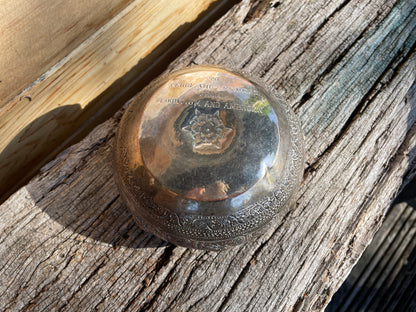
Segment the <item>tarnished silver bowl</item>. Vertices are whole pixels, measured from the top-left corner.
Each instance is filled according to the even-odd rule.
[[[120,123],[114,146],[114,164],[116,180],[123,198],[138,224],[144,229],[174,244],[188,247],[217,250],[242,243],[255,238],[270,224],[273,218],[280,210],[288,207],[302,177],[303,165],[303,137],[297,118],[286,103],[255,81],[231,70],[215,66],[194,66],[171,73],[154,81],[136,97],[125,113]]]

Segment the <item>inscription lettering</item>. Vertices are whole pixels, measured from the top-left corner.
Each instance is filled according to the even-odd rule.
[[[192,82],[180,81],[175,81],[170,84],[170,88],[192,88],[193,86]]]
[[[197,88],[204,89],[210,89],[214,87],[210,84],[201,83],[201,84],[196,85],[199,87]]]
[[[203,102],[197,101],[184,101],[177,98],[160,98],[158,102],[162,103],[177,104],[181,104],[195,107],[196,108],[200,107],[203,108],[215,108],[229,110],[236,110],[241,111],[258,113],[262,113],[261,107],[252,106],[244,104],[233,103],[231,102],[223,103],[212,101],[207,101]]]

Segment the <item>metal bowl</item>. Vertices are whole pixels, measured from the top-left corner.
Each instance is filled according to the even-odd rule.
[[[216,66],[194,66],[171,73],[154,81],[136,97],[123,116],[116,137],[114,149],[114,164],[116,180],[123,198],[138,224],[144,229],[174,244],[194,248],[217,250],[243,243],[259,236],[279,211],[288,207],[301,179],[303,170],[303,137],[297,118],[285,102],[257,82],[234,71]]]

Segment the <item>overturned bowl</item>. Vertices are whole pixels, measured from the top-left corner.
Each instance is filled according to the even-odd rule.
[[[136,221],[142,228],[174,244],[193,248],[217,250],[247,242],[258,237],[271,223],[275,215],[289,207],[302,177],[303,165],[303,136],[297,118],[285,102],[255,81],[235,71],[216,66],[195,66],[173,72],[154,81],[138,95],[125,112],[119,126],[114,145],[114,172],[121,194]]]

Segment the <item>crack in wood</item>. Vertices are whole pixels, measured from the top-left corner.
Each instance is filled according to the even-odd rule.
[[[374,25],[373,23],[369,23],[351,43],[341,51],[341,53],[328,64],[323,71],[318,74],[318,75],[310,85],[308,89],[300,99],[297,103],[294,104],[293,108],[295,112],[298,112],[301,107],[310,99],[313,97],[315,91],[320,84],[327,75],[333,71],[335,67],[339,64],[353,47],[359,43],[364,36]],[[377,20],[377,16],[374,20],[375,21]],[[326,23],[330,20],[328,19]]]
[[[233,294],[236,290],[241,282],[243,281],[249,270],[252,264],[252,260],[256,258],[260,253],[264,249],[268,243],[270,238],[274,236],[278,231],[280,231],[284,224],[290,214],[289,210],[283,218],[281,223],[274,230],[254,251],[239,274],[237,278],[233,283],[217,311],[220,312],[224,312],[227,307],[226,306]]]
[[[83,290],[84,286],[88,284],[88,283],[105,265],[108,261],[108,257],[103,257],[96,267],[87,277],[79,286],[64,303],[64,304],[59,307],[58,310],[59,312],[63,310],[73,299],[76,295],[78,293]]]
[[[292,40],[274,57],[272,61],[267,64],[262,71],[259,76],[260,78],[264,78],[267,74],[275,65],[279,59],[280,56],[287,51],[288,51],[291,46],[299,39],[303,32],[302,30],[301,32],[299,32],[297,36]],[[288,65],[290,66],[294,61]],[[298,56],[296,58],[300,56],[298,54]]]
[[[365,31],[374,23],[370,23],[359,36],[356,40],[353,41],[351,45],[347,47],[340,55],[327,66],[325,70],[312,84],[309,89],[304,95],[305,98],[300,100],[302,104],[307,101],[310,97],[316,86],[323,78],[326,74],[330,72],[337,63],[341,61],[344,56],[361,37]],[[306,45],[307,47],[315,41],[319,32],[323,29],[325,25],[335,17],[342,9],[346,7],[351,0],[345,0],[332,11],[318,26],[311,36],[311,43]],[[272,62],[269,63],[264,69],[260,76],[262,79],[270,71],[277,62],[280,56],[290,48],[299,38],[303,31],[301,31],[297,37],[293,40],[273,58]],[[293,64],[300,56],[306,52],[306,49],[302,49],[302,51],[288,64],[287,68],[290,68]],[[295,112],[301,105],[294,105]],[[373,20],[376,21],[377,17]]]
[[[37,290],[37,292],[33,298],[20,310],[25,311],[27,311],[34,307],[35,305],[39,300],[41,295],[49,290],[49,288],[53,286],[57,280],[59,280],[61,272],[63,272],[68,266],[71,261],[71,258],[66,258],[68,259],[64,260],[64,265],[62,269],[55,275],[53,279],[46,284],[39,290]],[[70,250],[68,250],[67,254],[69,254],[72,249],[76,245],[73,245]],[[32,274],[32,276],[39,267],[40,263],[35,269]],[[44,263],[51,258],[50,257],[41,262]],[[33,278],[29,276],[28,281],[29,281]],[[53,252],[51,255],[52,256]]]
[[[302,304],[304,299],[301,295],[297,300],[293,306],[291,310],[291,312],[298,312],[302,306]]]
[[[176,303],[177,298],[185,291],[189,288],[192,278],[195,272],[198,268],[198,266],[193,266],[189,274],[187,274],[185,282],[183,286],[180,291],[178,291],[176,295],[171,301],[171,303]],[[193,263],[200,263],[201,258],[209,252],[203,251],[200,255],[193,260]],[[205,299],[203,295],[198,301],[188,307],[188,310],[190,310],[195,306],[202,300]],[[164,311],[168,312],[170,308],[170,307]]]
[[[118,281],[122,278],[124,272],[128,271],[130,269],[126,266],[126,262],[129,261],[125,259],[117,269],[117,271],[112,274],[107,281],[110,281],[113,276],[120,270],[122,270],[122,271],[119,275],[111,284],[110,288],[114,285],[116,285]],[[104,309],[100,309],[100,307],[108,298],[108,296],[103,296],[101,300],[94,306],[94,311],[104,311]],[[136,292],[136,293],[140,293],[146,286],[143,282],[141,286]],[[135,274],[130,278],[133,278],[137,275]]]
[[[164,280],[155,291],[154,294],[149,301],[145,302],[142,307],[142,311],[148,311],[154,304],[161,293],[161,291],[166,284],[167,284],[175,269],[173,266],[169,271]],[[168,264],[171,257],[173,253],[173,251],[177,246],[170,244],[164,249],[163,253],[157,262],[155,266],[154,272],[155,272],[154,276],[156,276],[161,269]],[[122,310],[124,312],[128,310],[133,304],[140,294],[139,292],[133,296]]]
[[[307,163],[307,166],[304,171],[304,179],[306,179],[310,173],[317,170],[324,157],[332,151],[337,145],[345,134],[351,127],[355,121],[366,109],[369,105],[397,75],[402,67],[412,56],[414,50],[416,50],[416,42],[415,40],[411,47],[407,49],[399,49],[396,54],[377,79],[372,85],[357,105],[341,129],[334,138],[332,142],[317,156],[310,162]]]
[[[88,161],[88,156],[93,154],[99,149],[107,142],[112,139],[115,135],[115,131],[111,132],[99,140],[93,143],[87,148],[81,149],[77,151],[77,155],[78,154],[82,155],[79,157],[81,161],[72,167],[70,172],[62,171],[61,169],[60,174],[65,173],[60,176],[54,184],[49,188],[48,192],[52,192],[60,186],[65,185],[65,181],[69,179],[77,170],[78,168],[82,167],[84,163]],[[42,199],[42,197],[35,202],[37,205]]]
[[[85,222],[82,223],[78,226],[73,229],[79,234],[89,236],[89,234],[93,232],[99,226],[94,227],[93,225],[97,222],[96,221],[100,219],[110,207],[112,207],[115,202],[121,197],[118,193],[116,196],[111,199],[108,203],[106,203],[100,212],[100,214],[96,216],[91,220],[86,219]],[[89,224],[89,226],[87,227],[84,225]],[[86,228],[88,228],[89,233],[87,231]]]
[[[326,16],[322,22],[323,23],[320,23],[314,32],[310,37],[307,42],[307,45],[312,45],[316,39],[319,32],[327,25],[330,20],[334,19],[335,16],[345,7],[349,4],[351,0],[346,0],[342,2],[335,8],[330,15]]]
[[[250,0],[250,7],[246,15],[243,20],[243,24],[245,24],[253,20],[262,18],[268,11],[269,7],[276,8],[281,4],[279,1],[275,1],[271,3],[271,1],[269,0]]]
[[[222,312],[224,312],[227,307],[226,307],[231,297],[238,287],[241,282],[245,277],[246,276],[251,265],[251,263],[252,262],[248,261],[247,262],[240,274],[239,273],[238,277],[232,285],[229,291],[222,302],[217,311]]]
[[[54,239],[54,237],[48,237],[47,239],[43,241],[38,245],[33,248],[32,249],[32,250],[36,250],[41,248],[43,246],[48,242]],[[33,275],[39,266],[50,258],[51,257],[40,260],[40,261],[32,271],[31,276],[33,276]],[[10,262],[17,259],[16,258],[21,255],[19,253],[15,258],[11,259],[9,259],[6,263],[6,265]],[[13,280],[9,283],[11,284],[19,277],[18,273],[17,275],[13,277]],[[63,229],[57,233],[57,235],[61,234],[66,229]],[[14,299],[15,299],[19,296],[19,292],[16,292],[15,295]],[[62,242],[63,244],[69,240],[69,238],[67,238]],[[4,295],[6,293],[7,289],[5,289],[2,295]],[[3,267],[2,269],[7,269],[7,267]],[[23,288],[25,288],[20,286],[21,290]],[[30,276],[29,278],[26,280],[30,280]],[[26,239],[24,238],[22,237],[22,239]],[[0,274],[2,273],[0,270]],[[11,303],[13,301],[12,299]],[[16,271],[18,270],[17,268]]]

